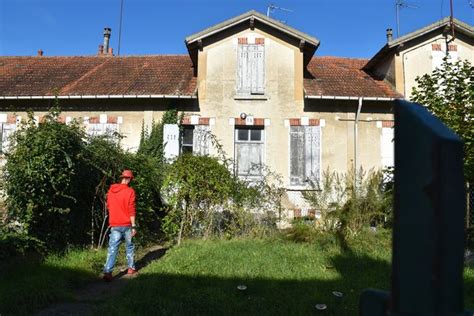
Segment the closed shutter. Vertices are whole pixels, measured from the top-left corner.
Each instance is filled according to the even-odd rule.
[[[305,166],[305,180],[309,180],[314,183],[319,182],[320,166],[320,126],[305,126]]]
[[[252,69],[254,70],[252,81],[252,94],[264,94],[265,66],[264,49],[264,45],[254,45],[253,58],[253,65]]]
[[[194,130],[193,137],[193,153],[196,155],[204,156],[209,154],[209,136],[210,130],[209,126],[205,125],[197,125]]]
[[[382,128],[381,143],[381,151],[382,165],[383,167],[387,167],[394,166],[394,141],[393,143],[394,135],[394,129],[389,127],[390,128]]]
[[[305,148],[304,127],[302,126],[291,126],[290,129],[290,185],[302,185],[304,180],[304,176],[305,174],[304,170],[305,164],[304,166],[305,153],[304,146]]]
[[[238,64],[238,77],[237,92],[244,94],[249,94],[251,90],[251,73],[250,75],[251,68],[249,64],[250,62],[250,45],[239,45],[238,48],[239,53]]]
[[[318,182],[320,178],[320,126],[292,126],[290,129],[290,185],[306,185],[308,180],[314,183]]]

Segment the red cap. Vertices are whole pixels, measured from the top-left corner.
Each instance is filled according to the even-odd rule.
[[[134,177],[132,171],[130,170],[123,170],[123,171],[120,177],[123,178],[132,178]]]

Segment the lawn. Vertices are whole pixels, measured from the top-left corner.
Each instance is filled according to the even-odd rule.
[[[130,282],[118,298],[107,302],[98,309],[97,313],[137,315],[153,313],[163,315],[194,314],[245,314],[274,315],[315,314],[315,304],[327,304],[326,314],[343,315],[357,315],[358,298],[362,290],[369,287],[384,289],[388,289],[390,280],[390,238],[388,232],[371,233],[349,242],[349,250],[342,252],[331,237],[323,237],[311,243],[298,243],[278,239],[256,240],[241,240],[187,241],[179,247],[171,249],[162,259],[141,270],[138,278]],[[333,295],[333,291],[342,292],[344,296],[340,299]],[[237,288],[238,284],[247,286],[247,290],[241,292]]]

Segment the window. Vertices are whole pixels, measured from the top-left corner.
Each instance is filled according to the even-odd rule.
[[[10,145],[10,137],[16,129],[16,124],[14,123],[0,123],[0,153],[2,153],[7,152]]]
[[[263,156],[264,150],[264,130],[261,128],[236,128],[235,133],[235,144],[236,174],[241,177],[260,178],[263,174],[263,170],[264,160]]]
[[[87,132],[90,136],[110,135],[114,135],[114,133],[118,132],[118,124],[104,123],[93,123],[88,125]]]
[[[210,131],[209,126],[205,125],[198,125],[194,126],[192,125],[188,125],[184,127],[181,133],[181,153],[193,153],[197,155],[209,155],[209,137]]]
[[[321,163],[320,158],[320,126],[290,126],[290,185],[300,186],[309,184],[311,182],[317,183],[320,178],[320,167]]]
[[[112,117],[108,117],[107,115],[103,114],[98,117],[93,117],[87,118],[86,116],[85,120],[87,124],[86,126],[87,134],[91,136],[112,135],[119,132],[119,125],[121,118]]]
[[[265,92],[265,65],[264,50],[265,46],[263,44],[238,44],[238,64],[237,93],[240,95],[263,95]]]

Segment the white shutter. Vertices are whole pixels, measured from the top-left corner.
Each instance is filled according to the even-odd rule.
[[[265,64],[264,45],[254,45],[254,73],[253,75],[254,79],[252,82],[252,93],[257,94],[264,94],[265,68]]]
[[[291,126],[290,129],[290,185],[303,185],[305,172],[304,171],[305,148],[304,127],[300,126]]]
[[[381,151],[382,163],[382,167],[385,167],[394,166],[394,141],[393,143],[394,135],[394,129],[392,128],[382,128],[381,143]]]
[[[309,180],[315,182],[319,180],[320,168],[320,126],[305,126],[305,180]]]
[[[250,60],[250,45],[239,45],[238,52],[239,50],[238,61],[238,78],[237,91],[242,94],[250,94],[251,78],[251,73],[250,75],[251,68],[249,64]]]
[[[199,155],[203,156],[209,154],[209,136],[210,130],[209,126],[205,125],[196,125],[194,129],[193,136],[193,152],[195,155]]]

